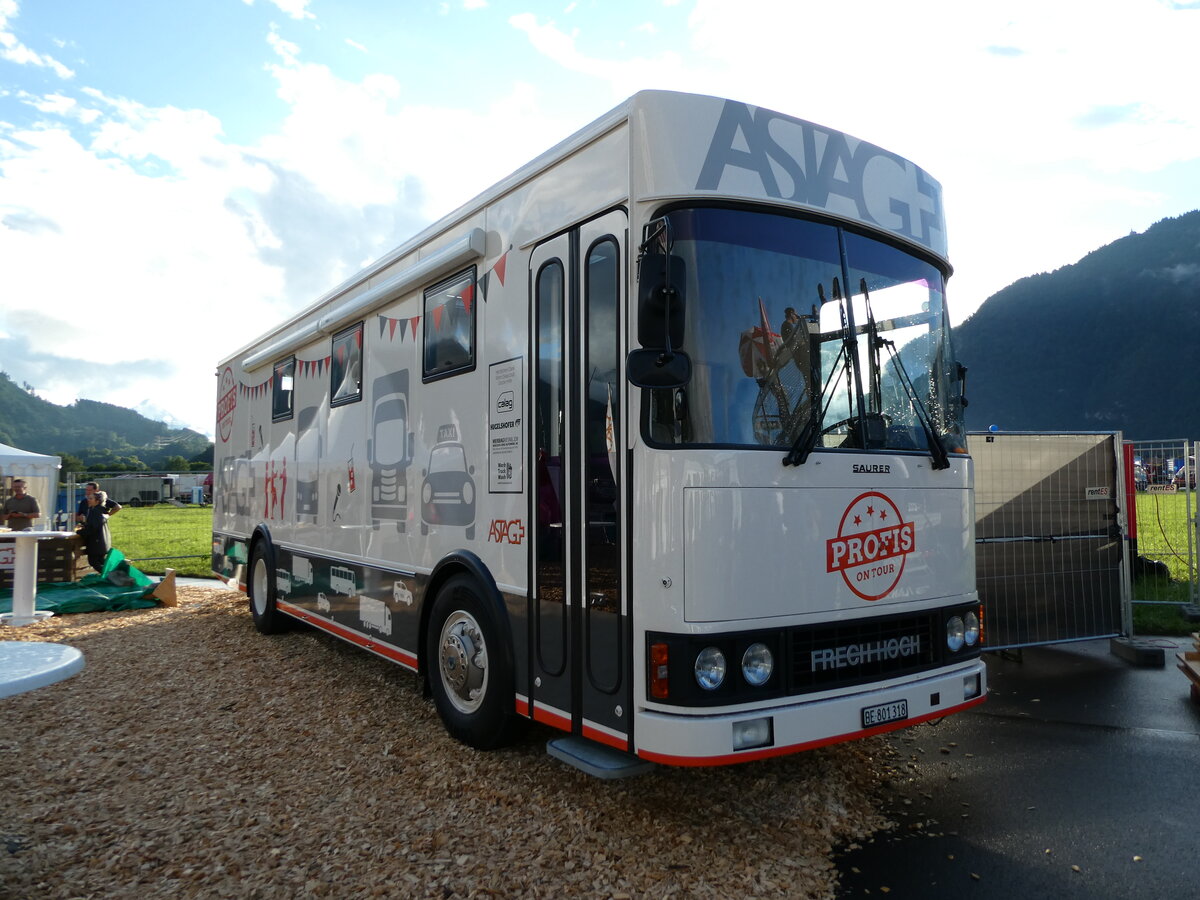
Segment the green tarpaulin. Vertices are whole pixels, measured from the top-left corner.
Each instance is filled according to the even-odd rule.
[[[63,614],[146,608],[157,606],[158,602],[149,596],[157,584],[126,560],[120,550],[110,550],[101,573],[88,575],[76,582],[38,584],[35,606],[37,610]],[[0,590],[0,613],[12,611],[12,590]]]

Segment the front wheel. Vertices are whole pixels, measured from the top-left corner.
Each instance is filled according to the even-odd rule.
[[[251,557],[249,588],[249,605],[255,627],[261,634],[276,634],[287,630],[289,623],[288,617],[278,610],[276,603],[276,590],[274,556],[272,549],[265,539],[255,544]]]
[[[457,576],[445,584],[435,599],[426,635],[426,665],[432,694],[440,716],[449,734],[458,740],[477,749],[492,749],[512,742],[521,723],[514,710],[514,676],[505,658],[493,612],[480,595],[474,581],[466,576]]]

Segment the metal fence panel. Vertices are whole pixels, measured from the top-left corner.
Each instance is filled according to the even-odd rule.
[[[1119,635],[1129,629],[1124,557],[1120,437],[1115,434],[1008,434],[972,433],[968,439],[975,466],[977,585],[985,611],[987,646],[998,649]]]

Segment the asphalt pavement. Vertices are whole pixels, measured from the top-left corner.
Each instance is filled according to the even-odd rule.
[[[864,897],[1035,900],[1054,898],[1189,900],[1200,898],[1200,706],[1189,700],[1189,681],[1175,666],[1175,653],[1192,645],[1188,638],[1138,638],[1164,649],[1164,668],[1139,668],[1111,653],[1108,639],[1025,649],[1018,654],[987,654],[990,688],[985,704],[931,726],[920,726],[891,735],[903,776],[885,787],[885,808],[898,826],[840,857],[841,900]]]

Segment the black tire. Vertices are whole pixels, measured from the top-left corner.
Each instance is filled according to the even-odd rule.
[[[261,634],[278,634],[288,629],[291,619],[277,609],[276,602],[275,564],[273,551],[267,540],[261,540],[255,544],[251,555],[248,585],[249,607],[255,627]]]
[[[453,578],[444,585],[435,598],[426,633],[426,669],[435,705],[448,733],[463,743],[480,750],[489,750],[512,743],[524,721],[516,716],[514,706],[514,676],[501,640],[493,609],[482,597],[472,578],[460,575]]]

